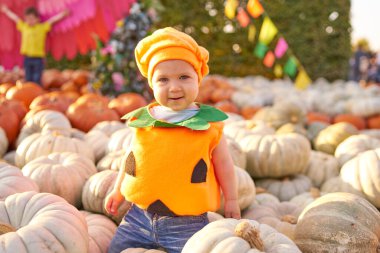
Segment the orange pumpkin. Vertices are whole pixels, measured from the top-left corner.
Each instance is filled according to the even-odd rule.
[[[120,95],[116,98],[111,100],[108,104],[108,108],[110,108],[114,110],[118,113],[119,116],[122,116],[134,110],[147,105],[147,102],[143,96],[139,94],[135,93],[125,93]]]
[[[13,143],[16,139],[19,132],[19,124],[20,122],[18,116],[14,111],[7,107],[1,104],[0,105],[0,127],[4,129],[5,132],[8,139],[9,143]]]
[[[72,125],[74,127],[85,132],[87,132],[98,123],[102,121],[120,121],[120,117],[114,110],[110,109],[106,106],[101,103],[72,103],[66,112],[66,114]]]
[[[245,106],[241,108],[240,113],[245,119],[250,119],[263,107],[246,106]]]
[[[230,101],[226,100],[222,101],[221,101],[215,104],[214,106],[220,110],[222,110],[224,112],[228,112],[232,113],[239,114],[239,109],[235,104]]]
[[[4,84],[0,84],[0,95],[5,95],[8,90],[15,85],[11,83],[2,83]]]
[[[75,102],[77,104],[99,104],[99,103],[107,107],[109,102],[109,98],[106,97],[98,94],[92,93],[88,93],[79,97]]]
[[[55,110],[65,113],[70,104],[71,104],[76,100],[63,93],[53,92],[51,93],[47,93],[39,96],[34,99],[30,105],[30,109],[32,110],[37,108],[43,108]]]
[[[72,73],[71,78],[72,76],[72,81],[79,87],[80,87],[87,84],[88,82],[89,76],[89,72],[85,70],[76,70]]]
[[[307,115],[307,124],[309,125],[314,122],[322,122],[330,124],[331,122],[331,117],[328,115],[323,113],[317,112],[308,112]]]
[[[1,100],[0,98],[0,104],[6,107],[15,112],[18,117],[18,120],[21,121],[25,116],[28,110],[27,109],[23,103],[17,100],[13,99],[6,99],[2,98]]]
[[[48,69],[43,72],[42,79],[42,84],[45,89],[54,88],[60,88],[64,82],[64,79],[63,79],[60,71],[56,69]]]
[[[228,89],[220,88],[214,90],[211,95],[210,100],[215,103],[226,100],[230,100],[234,91],[232,89]]]
[[[79,89],[75,84],[73,81],[69,81],[62,84],[61,89],[63,91],[75,92],[79,93]]]
[[[367,124],[369,129],[380,129],[380,115],[376,115],[376,116],[369,117],[367,120]]]
[[[334,117],[333,122],[334,123],[344,122],[349,123],[353,125],[359,130],[365,129],[366,127],[366,123],[364,119],[362,117],[350,114],[341,114]]]
[[[24,103],[27,108],[28,108],[30,104],[33,100],[36,97],[44,93],[44,90],[37,84],[32,82],[28,82],[24,83],[18,81],[15,86],[12,87],[7,91],[6,96],[7,99],[15,99],[20,101]]]

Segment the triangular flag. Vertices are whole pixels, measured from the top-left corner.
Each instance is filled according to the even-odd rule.
[[[283,76],[283,71],[281,65],[277,64],[275,64],[274,71],[274,73],[275,77],[279,78]]]
[[[304,69],[302,68],[298,74],[295,81],[295,87],[298,89],[305,89],[309,86],[312,81]]]
[[[275,55],[277,58],[281,58],[284,55],[288,48],[288,44],[287,43],[283,37],[282,37],[278,40],[275,50]]]
[[[249,42],[253,42],[255,38],[256,34],[256,27],[252,24],[250,24],[248,30],[248,40]]]
[[[249,0],[247,5],[247,9],[250,14],[253,18],[257,18],[264,13],[264,11],[263,7],[259,1],[260,0]]]
[[[263,60],[263,63],[266,67],[271,68],[273,66],[275,59],[275,57],[272,51],[268,51]]]
[[[265,54],[268,50],[268,48],[265,44],[258,42],[254,50],[254,54],[260,59],[264,58]]]
[[[247,27],[250,22],[250,19],[248,15],[244,10],[243,8],[239,8],[238,10],[237,19],[241,27],[245,28],[246,27]]]
[[[234,19],[236,14],[236,10],[239,4],[238,0],[227,0],[225,6],[225,16],[230,19]]]
[[[295,75],[297,71],[297,59],[293,56],[289,58],[284,67],[284,73],[288,75],[289,77],[293,78]]]
[[[265,16],[261,29],[259,37],[259,41],[267,45],[271,42],[276,34],[277,34],[278,30],[271,20],[268,16]]]

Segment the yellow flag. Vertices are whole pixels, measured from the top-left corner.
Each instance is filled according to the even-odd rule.
[[[239,1],[237,0],[227,0],[225,4],[225,16],[229,18],[230,19],[234,19],[234,18],[236,14],[236,10],[239,4]]]
[[[275,64],[274,71],[274,75],[278,78],[282,77],[283,73],[283,71],[281,65],[277,64]]]
[[[249,24],[248,33],[248,40],[249,42],[253,42],[255,38],[256,34],[256,28],[252,23],[250,26]]]
[[[267,45],[272,41],[274,37],[278,32],[278,31],[277,27],[276,27],[268,16],[265,16],[261,29],[259,37],[259,41],[266,45]]]
[[[296,78],[295,83],[295,87],[298,89],[306,89],[312,81],[304,69],[302,68],[299,72],[299,73]]]

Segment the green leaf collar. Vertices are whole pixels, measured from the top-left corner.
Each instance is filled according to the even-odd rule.
[[[158,120],[152,117],[149,111],[149,108],[157,104],[150,104],[150,105],[140,108],[129,113],[123,116],[122,119],[127,119],[125,120],[134,119],[128,122],[128,126],[133,127],[140,128],[152,126],[159,127],[186,127],[193,130],[207,130],[210,126],[209,122],[213,122],[222,121],[229,117],[223,112],[211,106],[206,105],[202,104],[198,104],[200,108],[197,114],[190,118],[179,122],[173,123],[166,122]]]

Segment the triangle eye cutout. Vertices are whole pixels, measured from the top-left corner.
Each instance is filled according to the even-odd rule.
[[[203,159],[200,159],[199,161],[194,168],[191,179],[191,183],[199,183],[206,182],[207,174],[207,165]]]
[[[132,176],[135,177],[136,175],[136,165],[135,158],[133,152],[130,152],[127,158],[126,158],[124,166],[125,166],[125,170],[127,174]]]

